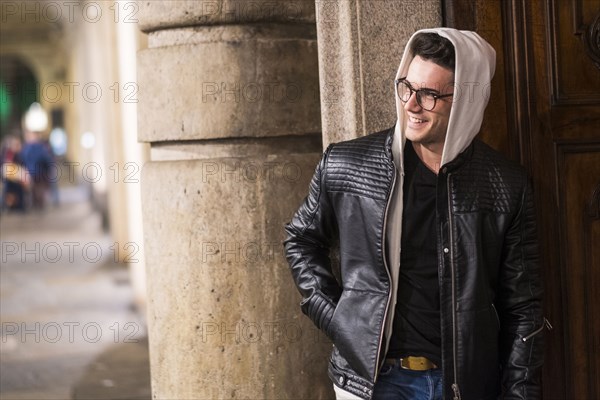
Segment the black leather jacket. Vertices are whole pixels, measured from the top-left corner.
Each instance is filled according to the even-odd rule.
[[[540,377],[543,353],[542,331],[546,322],[542,314],[540,274],[536,241],[536,231],[531,189],[525,172],[521,167],[505,159],[482,142],[475,140],[468,148],[438,173],[436,221],[437,222],[444,399],[536,399],[541,397]],[[391,151],[393,129],[356,139],[331,145],[326,151],[311,181],[309,194],[286,228],[288,236],[285,242],[286,255],[296,284],[303,297],[300,308],[334,343],[328,374],[337,386],[369,400],[385,355],[384,327],[391,301],[389,264],[386,259],[385,229],[389,198],[397,177]],[[330,260],[330,250],[339,244],[339,266]]]

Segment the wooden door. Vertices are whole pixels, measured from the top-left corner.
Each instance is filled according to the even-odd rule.
[[[446,26],[476,30],[497,48],[499,69],[492,88],[503,92],[492,96],[481,135],[483,139],[526,166],[532,177],[536,196],[541,256],[545,289],[545,313],[555,328],[546,335],[546,359],[543,376],[544,399],[600,399],[600,0],[445,0],[444,5]]]

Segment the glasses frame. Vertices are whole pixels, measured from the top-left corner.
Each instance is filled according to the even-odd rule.
[[[415,92],[416,94],[416,99],[417,103],[423,110],[430,111],[434,109],[437,104],[437,100],[442,98],[446,98],[454,95],[454,93],[444,94],[437,94],[431,91],[433,90],[427,88],[423,89],[414,89],[410,83],[406,78],[407,77],[395,79],[396,93],[398,97],[402,103],[407,103]],[[428,95],[432,96],[434,100],[433,105],[430,109],[426,108],[421,104],[421,95],[418,93],[425,93]],[[408,88],[410,92],[409,98],[406,101],[401,98],[399,91],[399,83],[405,83]]]

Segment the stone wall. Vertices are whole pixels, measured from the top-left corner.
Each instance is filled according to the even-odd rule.
[[[139,139],[151,143],[151,160],[143,169],[142,186],[145,244],[148,269],[148,317],[153,395],[157,399],[272,398],[331,398],[332,391],[326,372],[327,358],[331,345],[300,312],[297,292],[283,254],[284,225],[301,202],[322,151],[314,1],[195,1],[140,1],[140,27],[149,34],[147,49],[139,53]]]
[[[323,130],[323,140],[325,147],[330,143],[362,136],[393,126],[396,120],[393,82],[407,41],[416,30],[440,26],[442,21],[440,0],[379,0],[371,1],[349,0],[340,1],[328,0],[316,0],[321,98],[321,111]]]

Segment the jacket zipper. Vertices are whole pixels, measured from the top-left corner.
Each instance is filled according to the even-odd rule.
[[[397,167],[393,166],[393,179],[391,189],[389,193],[384,214],[383,233],[382,248],[382,253],[384,265],[386,272],[388,276],[388,280],[391,288],[392,281],[386,259],[385,240],[386,229],[387,221],[387,216],[389,208],[396,182],[397,176],[396,168]],[[386,324],[386,320],[391,299],[392,290],[390,289],[388,294],[388,298],[384,314],[383,322],[380,334],[377,354],[376,365],[374,380],[376,382],[380,367],[380,362],[381,348],[383,340],[383,335],[385,328]]]
[[[524,342],[526,342],[533,337],[542,332],[545,327],[546,327],[550,330],[554,329],[553,328],[549,321],[548,321],[545,317],[541,327],[521,339]]]
[[[457,334],[456,319],[456,305],[455,268],[453,256],[453,233],[452,224],[451,201],[450,180],[451,174],[447,174],[448,213],[449,233],[449,253],[451,270],[452,286],[451,284],[452,306],[452,320],[453,330],[452,334],[453,340],[453,366],[454,382],[451,386],[454,392],[454,400],[460,400],[461,398],[459,387],[458,385],[457,360],[456,353],[457,355],[457,342],[456,338]]]
[[[496,308],[494,303],[491,303],[491,305],[493,309],[498,325],[499,329],[501,325],[500,322],[499,316]]]

